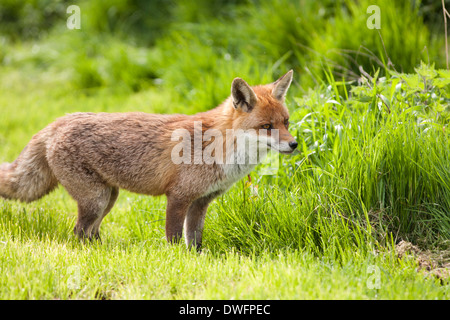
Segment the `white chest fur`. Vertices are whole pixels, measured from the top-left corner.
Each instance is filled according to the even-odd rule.
[[[232,153],[228,154],[223,164],[220,164],[219,167],[223,170],[223,174],[222,178],[209,188],[208,193],[219,191],[225,191],[231,187],[235,183],[247,175],[255,168],[257,164],[264,160],[265,155],[266,156],[267,152],[261,152],[257,149],[255,150],[256,154],[252,154],[251,152],[248,152],[249,148],[238,148]]]

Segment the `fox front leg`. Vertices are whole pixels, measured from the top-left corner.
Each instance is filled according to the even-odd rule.
[[[185,232],[185,238],[187,247],[191,248],[195,246],[198,251],[201,249],[202,241],[202,235],[204,226],[204,222],[208,207],[212,200],[218,196],[220,192],[215,193],[201,197],[193,201],[188,210],[187,213],[184,226]]]
[[[167,196],[166,222],[165,230],[166,232],[166,240],[170,243],[178,243],[182,237],[183,226],[187,211],[191,202],[179,199],[174,196]]]

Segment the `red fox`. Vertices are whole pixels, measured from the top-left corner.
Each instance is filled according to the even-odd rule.
[[[292,81],[292,70],[273,83],[251,87],[242,78],[234,78],[231,87],[231,96],[214,109],[193,115],[172,114],[166,115],[139,113],[75,113],[61,117],[36,134],[14,162],[0,165],[0,197],[28,202],[39,199],[61,184],[78,204],[78,215],[74,233],[82,239],[99,239],[99,228],[103,218],[109,213],[118,197],[120,188],[137,193],[156,196],[166,194],[167,200],[165,233],[167,241],[174,242],[180,240],[184,227],[186,246],[201,248],[203,226],[207,208],[211,201],[252,170],[256,164],[249,161],[249,157],[230,145],[230,139],[211,139],[198,143],[192,136],[203,135],[209,130],[224,134],[230,130],[241,130],[248,141],[258,141],[257,151],[272,149],[282,153],[293,153],[298,143],[288,131],[289,114],[284,102],[286,93]],[[180,144],[172,133],[180,129],[191,134],[189,140],[195,147],[174,152]],[[189,158],[196,157],[208,148],[215,160],[202,163],[186,161],[175,161],[174,154]],[[220,153],[220,146],[234,152]],[[193,123],[202,123],[198,129]],[[231,141],[236,142],[236,136]]]

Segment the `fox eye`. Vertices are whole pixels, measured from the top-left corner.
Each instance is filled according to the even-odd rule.
[[[265,129],[269,130],[272,129],[272,125],[270,124],[266,124],[262,125],[262,128]]]
[[[289,126],[289,119],[286,119],[284,123],[285,127],[288,128]]]

